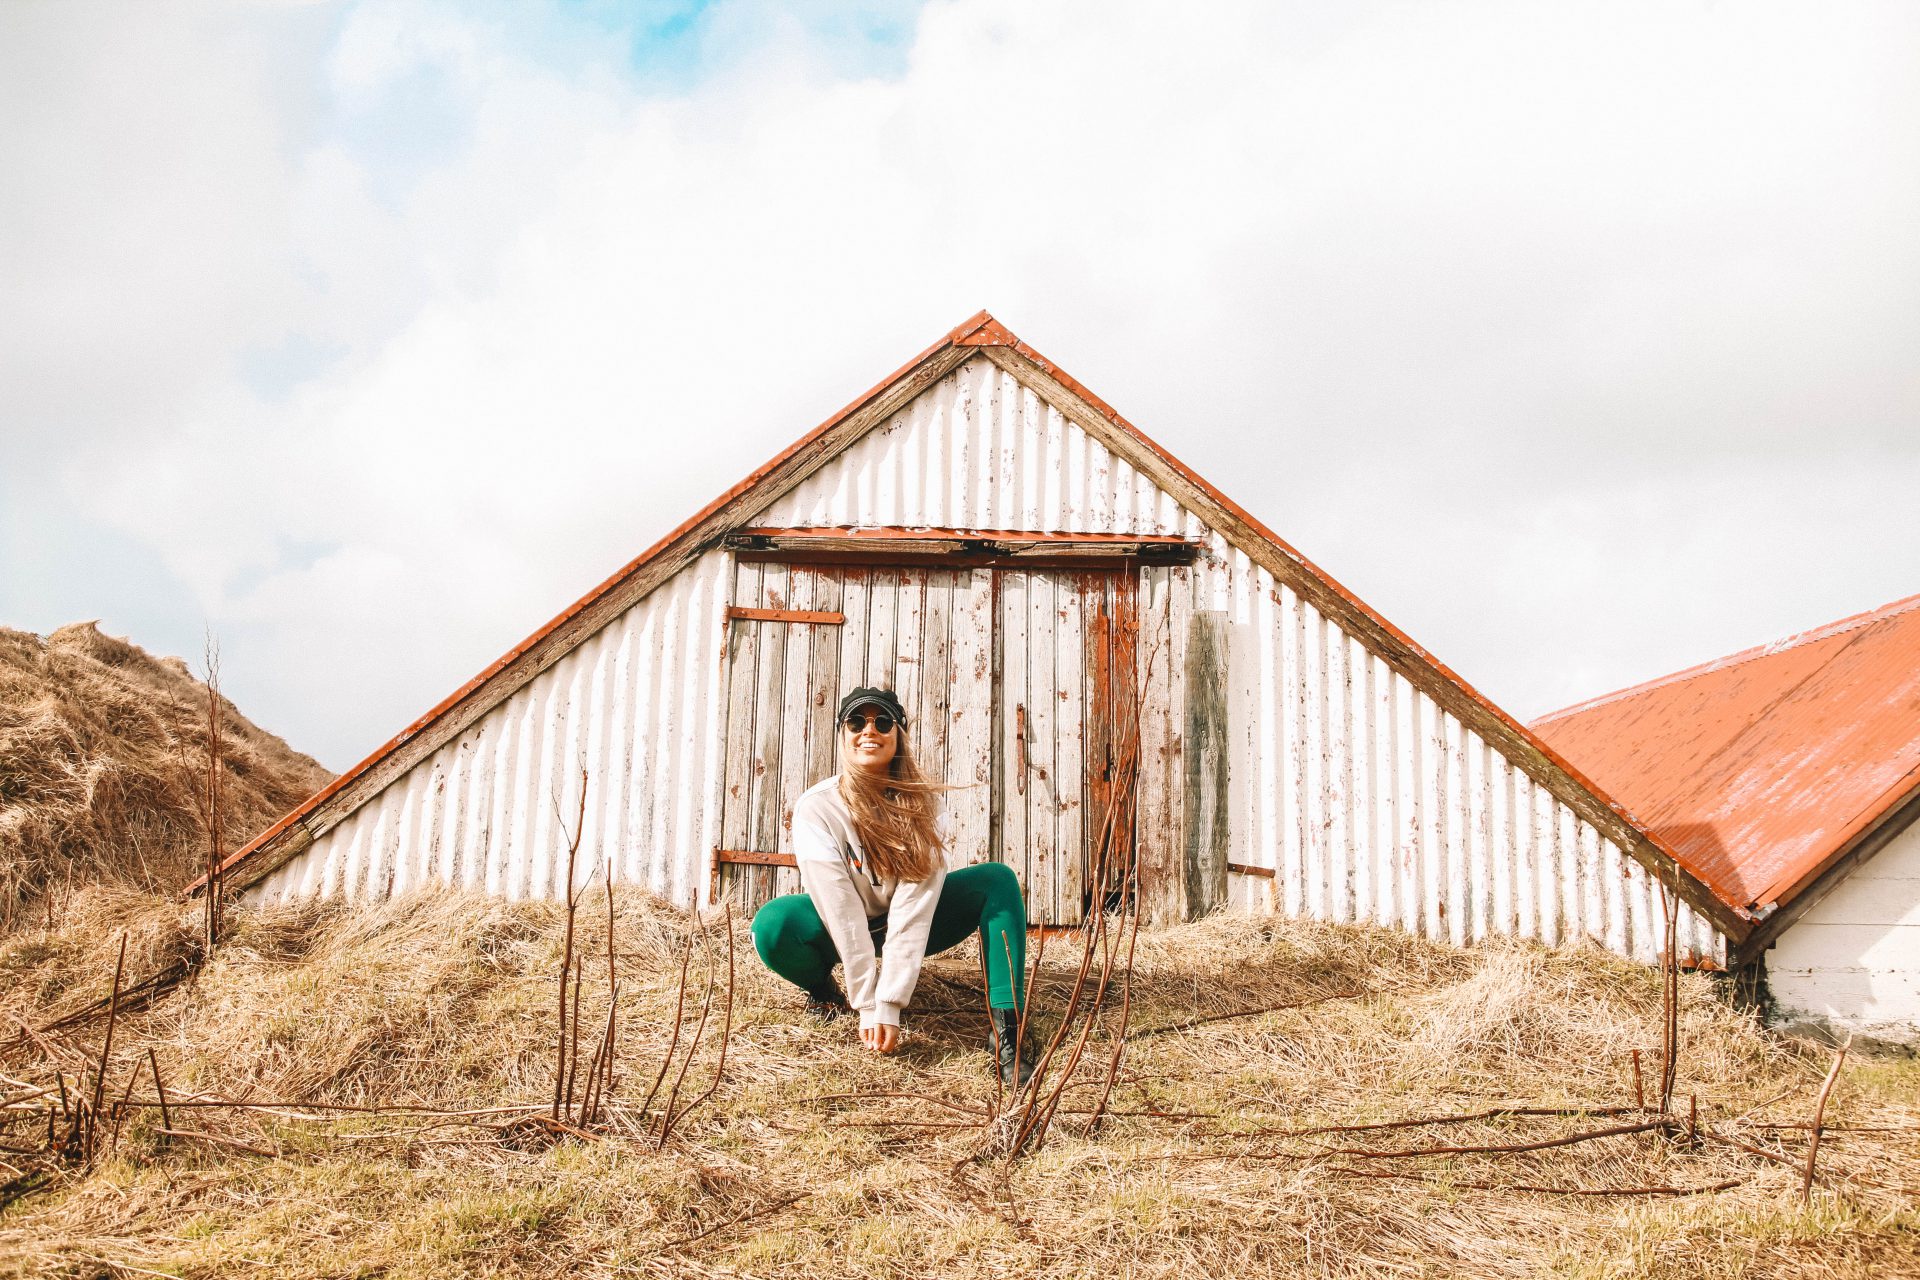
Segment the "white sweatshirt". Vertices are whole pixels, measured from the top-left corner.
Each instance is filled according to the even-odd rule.
[[[826,926],[845,967],[848,1001],[859,1012],[861,1029],[880,1024],[898,1025],[902,1008],[909,1003],[917,982],[934,912],[947,871],[941,860],[926,881],[907,881],[877,876],[867,869],[864,851],[839,788],[837,774],[810,787],[795,804],[792,821],[793,849],[801,882]],[[887,929],[882,954],[876,958],[871,932],[884,920]],[[943,843],[950,837],[944,812],[936,824]]]

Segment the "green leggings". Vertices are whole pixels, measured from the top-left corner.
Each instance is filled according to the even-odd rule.
[[[950,949],[975,933],[981,937],[986,957],[990,1006],[1001,1010],[1023,1006],[1025,911],[1018,879],[1006,863],[988,862],[950,871],[944,880],[930,928],[926,954],[933,955]],[[810,897],[804,893],[781,896],[766,903],[753,917],[752,928],[757,953],[770,970],[812,993],[831,990],[833,966],[841,959]]]

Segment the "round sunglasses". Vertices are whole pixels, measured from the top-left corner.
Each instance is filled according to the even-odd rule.
[[[842,722],[847,731],[857,733],[870,723],[875,732],[882,734],[891,733],[897,724],[893,716],[883,712],[869,713],[856,710],[847,714]]]

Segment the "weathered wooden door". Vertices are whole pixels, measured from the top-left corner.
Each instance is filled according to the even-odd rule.
[[[833,715],[843,692],[861,684],[895,688],[907,713],[911,744],[925,776],[977,788],[946,797],[954,818],[952,861],[978,861],[987,849],[987,790],[991,713],[991,582],[988,570],[737,562],[732,605],[728,610],[725,757],[720,844],[714,854],[714,900],[729,896],[740,909],[751,911],[774,895],[798,890],[797,873],[791,869],[791,815],[794,802],[807,787],[838,770]]]
[[[1004,570],[995,575],[993,788],[989,843],[1022,877],[1030,923],[1070,925],[1117,892],[1133,849],[1133,794],[1115,785],[1138,742],[1135,675],[1137,577],[1132,570]],[[1105,866],[1098,885],[1093,882],[1095,868]]]

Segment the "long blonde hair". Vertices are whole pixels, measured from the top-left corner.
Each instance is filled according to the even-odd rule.
[[[949,787],[924,779],[908,747],[905,725],[897,727],[896,751],[884,778],[857,767],[848,757],[847,734],[836,726],[840,767],[839,788],[871,871],[879,876],[908,881],[922,881],[931,876],[941,863],[945,849],[936,829],[937,796]]]

